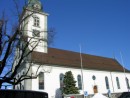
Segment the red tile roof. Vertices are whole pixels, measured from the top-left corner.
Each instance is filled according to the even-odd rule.
[[[52,48],[48,48],[48,53],[34,52],[33,52],[31,56],[32,56],[32,60],[36,62],[35,63],[56,65],[60,67],[67,67],[80,68],[81,63],[80,58],[80,53],[69,51],[58,49]],[[109,71],[116,71],[123,72],[123,68],[117,61],[117,60],[110,58],[103,57],[97,56],[86,54],[82,54],[82,56],[83,68],[86,69],[99,70],[104,71],[102,70]],[[126,72],[130,72],[130,71],[126,69]]]

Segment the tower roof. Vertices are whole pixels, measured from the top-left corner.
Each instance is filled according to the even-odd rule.
[[[28,6],[27,7],[34,10],[42,10],[43,7],[40,0],[28,0]],[[36,7],[37,7],[37,8],[36,9]]]
[[[41,6],[41,4],[40,0],[28,0],[28,4],[30,5],[33,4],[31,5],[36,4],[40,4]]]

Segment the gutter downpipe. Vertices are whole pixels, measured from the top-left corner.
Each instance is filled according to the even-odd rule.
[[[113,81],[112,77],[112,73],[110,72],[111,79],[113,91],[113,94],[115,92],[114,89]]]
[[[125,77],[126,86],[127,84],[126,78],[127,80],[125,68],[124,65],[124,63],[122,53],[121,51],[120,53],[122,64],[123,70]],[[128,93],[129,91],[129,87],[127,87]]]

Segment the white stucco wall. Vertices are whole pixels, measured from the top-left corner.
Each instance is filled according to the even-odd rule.
[[[98,89],[98,92],[101,93],[106,93],[109,91],[106,88],[105,80],[105,76],[107,76],[109,81],[110,90],[112,93],[116,93],[121,92],[128,91],[126,84],[125,77],[124,73],[122,72],[110,72],[104,71],[90,70],[84,69],[86,70],[83,70],[84,89],[84,91],[87,91],[89,95],[94,93],[93,88],[94,85],[97,85]],[[73,74],[76,81],[77,81],[77,75],[81,75],[81,71],[80,69],[70,68],[56,67],[52,66],[54,67],[49,67],[52,69],[50,73],[49,72],[45,73],[45,89],[43,90],[39,90],[38,81],[38,77],[37,79],[33,79],[32,82],[32,90],[43,91],[47,92],[49,94],[49,98],[53,98],[53,97],[55,98],[56,94],[57,96],[59,92],[60,84],[59,76],[61,73],[65,74],[65,72],[70,71],[72,71]],[[117,88],[116,77],[118,77],[119,78],[120,86],[122,88],[118,89]],[[46,67],[42,67],[39,69],[39,73],[41,71],[43,72],[44,70],[42,69],[47,69]],[[93,74],[94,75],[96,76],[96,80],[94,81],[92,78]],[[130,74],[126,74],[127,77],[130,81]],[[36,65],[35,67],[31,68],[35,71],[37,69]],[[83,94],[83,90],[80,90],[80,93]],[[78,83],[75,84],[78,86]]]
[[[33,14],[31,16],[26,19],[23,23],[23,27],[24,26],[26,27],[24,28],[26,33],[24,33],[28,35],[26,36],[33,37],[33,30],[37,30],[40,31],[40,37],[36,37],[36,39],[33,38],[33,40],[31,39],[32,42],[37,39],[43,39],[39,42],[38,46],[34,49],[34,51],[43,52],[47,53],[47,41],[44,40],[47,40],[47,18],[48,14],[42,12],[36,13],[34,13],[30,11],[26,11],[26,14],[24,15],[29,14]],[[34,17],[37,16],[38,17],[40,22],[38,23],[40,23],[38,27],[36,26],[34,26]],[[29,48],[32,49],[31,45]],[[29,37],[28,42],[30,39]]]
[[[130,74],[127,74],[125,78],[125,74],[124,73],[119,73],[119,72],[112,72],[113,84],[114,85],[114,92],[122,92],[122,91],[128,91],[128,89],[127,89],[126,80],[125,79],[127,77],[129,79],[129,82],[130,82]],[[120,86],[121,89],[119,89],[117,88],[116,77],[118,77],[119,78]],[[129,84],[130,84],[130,83]]]

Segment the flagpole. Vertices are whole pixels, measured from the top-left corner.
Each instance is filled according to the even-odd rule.
[[[127,80],[126,73],[124,65],[123,57],[121,51],[120,52],[121,60],[123,67],[124,74],[125,76],[125,80],[127,84],[127,81],[126,78]],[[129,88],[127,86],[128,91],[129,93]]]
[[[82,57],[82,51],[81,53],[82,49],[81,51],[81,45],[79,45],[80,51],[80,59],[81,67],[81,71],[82,83],[83,94],[84,98],[85,98],[84,93],[84,87],[83,74],[83,70]]]

